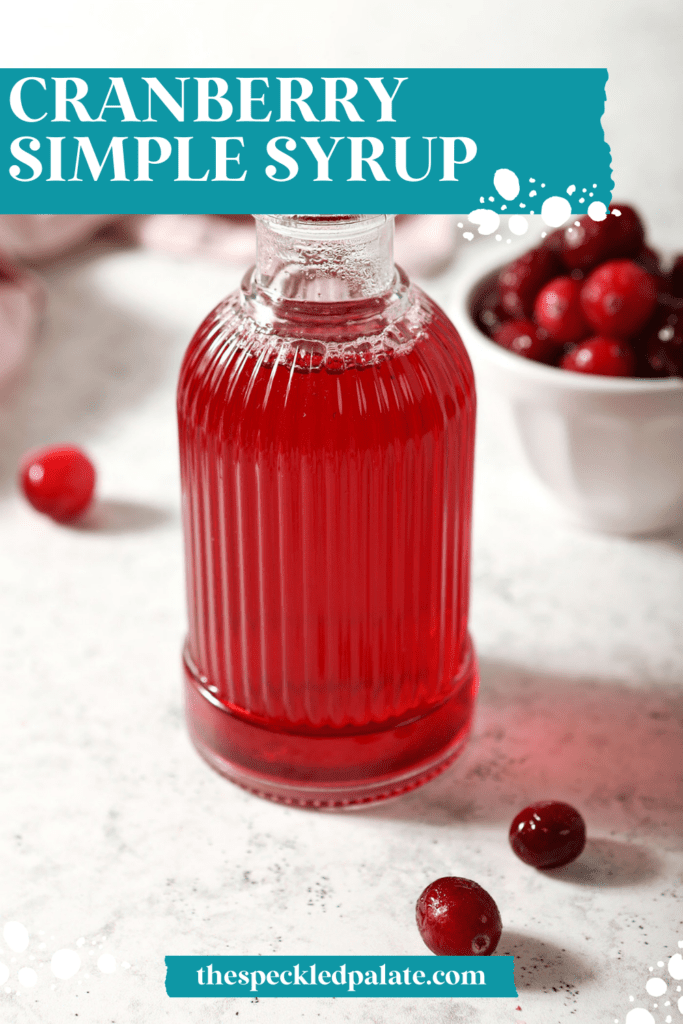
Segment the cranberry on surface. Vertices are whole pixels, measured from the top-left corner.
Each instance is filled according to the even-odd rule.
[[[555,255],[549,248],[541,247],[531,250],[514,261],[501,271],[499,279],[499,291],[501,305],[507,316],[516,319],[520,319],[531,316],[538,291],[550,280],[559,273],[560,265]]]
[[[417,900],[416,917],[421,937],[430,950],[437,955],[451,956],[491,955],[495,950],[502,934],[502,923],[498,908],[492,897],[477,882],[457,877],[443,877],[428,885]]]
[[[517,354],[536,361],[543,362],[553,361],[557,355],[560,347],[557,342],[549,337],[547,331],[527,319],[505,321],[494,334],[493,338],[497,344]]]
[[[562,357],[559,364],[559,368],[589,374],[618,377],[630,377],[634,375],[636,364],[636,358],[632,349],[619,339],[602,336],[593,336],[578,344]]]
[[[630,259],[607,261],[591,273],[581,288],[581,306],[586,320],[598,333],[614,337],[627,337],[637,332],[649,319],[657,303],[657,291],[654,278]]]
[[[539,291],[534,306],[534,318],[537,324],[545,330],[551,338],[560,343],[567,343],[579,341],[589,332],[582,310],[580,298],[582,283],[568,276],[562,276],[552,280]]]
[[[527,807],[518,813],[511,825],[509,835],[510,843],[517,856],[528,865],[542,869],[561,867],[577,858],[584,849],[586,840],[586,827],[582,816],[571,805],[558,801],[541,801]]]
[[[36,510],[60,522],[68,522],[80,516],[90,505],[94,491],[96,476],[94,466],[86,454],[79,448],[69,445],[47,447],[29,452],[21,460],[19,468],[20,485],[26,498]]]

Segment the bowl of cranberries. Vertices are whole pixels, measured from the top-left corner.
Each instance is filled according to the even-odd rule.
[[[595,530],[634,535],[671,529],[683,519],[683,254],[665,268],[656,252],[647,245],[643,223],[631,206],[613,203],[602,222],[586,216],[569,222],[508,262],[491,270],[491,249],[482,252],[463,285],[458,323],[473,361],[478,384],[496,392],[532,469],[559,506],[576,522]]]

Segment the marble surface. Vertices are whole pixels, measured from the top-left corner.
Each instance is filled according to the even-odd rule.
[[[683,940],[683,639],[680,626],[683,589],[683,533],[639,541],[576,532],[555,519],[500,430],[494,402],[481,396],[475,508],[472,626],[482,665],[482,684],[474,737],[460,760],[429,786],[393,801],[354,813],[309,813],[263,802],[219,778],[198,758],[187,738],[182,718],[179,656],[184,614],[174,411],[174,382],[184,346],[201,315],[240,279],[239,269],[138,251],[105,252],[52,269],[46,276],[49,299],[43,334],[22,380],[2,402],[1,659],[0,929],[13,920],[28,929],[28,947],[7,932],[0,955],[10,974],[0,988],[0,1019],[11,1024],[85,1022],[311,1021],[386,1024],[403,1021],[537,1024],[625,1020],[629,1008],[649,1007],[657,1022],[678,1014],[676,986],[669,1009],[644,990]],[[445,873],[475,878],[495,896],[505,928],[498,952],[515,954],[518,1000],[169,1000],[164,993],[164,954],[425,954],[413,920],[415,900],[426,883]],[[99,466],[101,503],[87,529],[65,529],[32,512],[13,485],[16,454],[35,443],[68,439],[86,445]],[[577,864],[544,875],[527,868],[512,855],[505,838],[511,817],[531,799],[562,798],[578,805],[588,819],[589,846]],[[55,977],[50,958],[61,948],[77,952],[81,966],[70,979]],[[429,288],[446,306],[466,254]]]

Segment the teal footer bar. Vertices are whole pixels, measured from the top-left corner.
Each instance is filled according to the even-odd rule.
[[[171,998],[202,998],[325,997],[472,998],[517,996],[514,979],[514,960],[512,956],[473,957],[395,956],[304,957],[288,956],[166,956],[166,993]]]

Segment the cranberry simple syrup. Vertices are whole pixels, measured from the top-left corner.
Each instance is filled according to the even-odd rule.
[[[265,797],[303,805],[340,806],[384,798],[412,788],[441,771],[459,752],[468,733],[477,684],[476,662],[467,630],[475,396],[471,367],[458,334],[443,312],[392,265],[393,219],[383,216],[325,217],[258,217],[258,261],[241,286],[209,315],[192,340],[181,369],[178,404],[190,632],[185,650],[187,714],[191,737],[201,753],[221,774]]]

